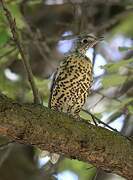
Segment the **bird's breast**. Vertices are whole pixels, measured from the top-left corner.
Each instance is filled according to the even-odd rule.
[[[65,58],[64,61],[61,62],[59,67],[58,68],[55,80],[53,90],[52,88],[51,101],[51,107],[60,111],[67,112],[74,114],[78,108],[78,112],[79,111],[85,102],[86,99],[88,95],[88,90],[90,89],[92,80],[92,65],[90,60],[86,57],[80,55],[74,54],[72,54]]]

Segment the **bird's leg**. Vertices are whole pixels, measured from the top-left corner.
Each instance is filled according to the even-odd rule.
[[[98,125],[94,117],[94,116],[91,115],[91,117],[96,127],[97,125],[98,127]]]

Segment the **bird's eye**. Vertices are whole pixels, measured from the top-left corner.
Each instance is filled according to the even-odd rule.
[[[87,39],[84,39],[83,42],[84,43],[86,44],[88,41]]]

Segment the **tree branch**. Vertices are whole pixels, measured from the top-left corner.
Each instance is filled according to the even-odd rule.
[[[39,104],[40,104],[40,99],[38,90],[35,84],[35,82],[33,76],[32,70],[29,62],[25,55],[24,50],[20,42],[18,33],[16,29],[17,29],[15,19],[14,20],[10,12],[6,6],[4,0],[0,0],[1,3],[0,3],[2,7],[6,17],[10,26],[11,31],[13,38],[14,41],[17,47],[22,58],[23,63],[28,77],[29,83],[30,83],[34,98],[34,103]]]
[[[59,153],[69,158],[77,159],[82,161],[91,163],[98,168],[121,175],[129,180],[133,180],[133,143],[124,137],[116,133],[110,131],[101,127],[97,127],[84,121],[78,121],[62,113],[56,112],[40,105],[30,104],[20,104],[12,100],[1,94],[0,95],[0,134],[5,135],[13,140],[15,140],[20,143],[31,144],[42,149],[43,150],[47,150],[51,152]]]

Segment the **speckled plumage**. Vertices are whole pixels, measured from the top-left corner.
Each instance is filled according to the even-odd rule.
[[[75,117],[79,116],[79,113],[87,98],[90,91],[92,80],[92,64],[90,60],[85,54],[85,53],[88,48],[93,46],[96,42],[96,37],[92,36],[93,35],[89,36],[80,37],[79,42],[75,51],[69,55],[65,57],[63,61],[62,60],[55,74],[52,87],[51,88],[51,93],[49,101],[49,107],[52,109],[60,111],[66,113],[70,114]],[[87,44],[87,42],[81,43],[84,38],[85,40],[90,37],[94,37],[95,39],[92,40]]]

